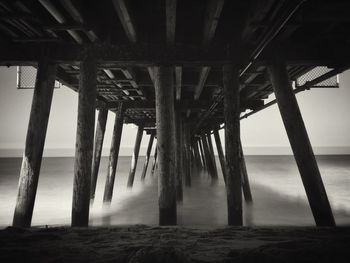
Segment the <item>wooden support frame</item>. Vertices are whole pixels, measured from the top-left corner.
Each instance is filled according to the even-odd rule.
[[[91,182],[90,199],[92,203],[94,201],[97,181],[100,164],[100,162],[102,150],[106,125],[108,114],[108,109],[102,108],[99,111],[97,123],[96,122],[95,141],[92,167]]]
[[[150,137],[146,153],[144,166],[143,169],[141,177],[141,181],[144,181],[146,176],[148,166],[150,157],[150,154],[152,149],[153,143],[155,136],[155,132],[152,132],[150,135]]]
[[[124,118],[125,106],[121,103],[120,103],[116,112],[115,116],[113,132],[109,158],[107,172],[106,180],[103,198],[103,203],[111,203],[112,199],[116,172],[119,155],[120,145],[122,134]]]
[[[203,167],[203,169],[208,170],[207,164],[206,161],[206,157],[204,152],[203,145],[201,138],[200,136],[198,139],[198,141],[199,147],[202,161]]]
[[[155,82],[156,111],[157,125],[157,138],[158,160],[158,184],[159,206],[159,225],[175,225],[177,222],[176,199],[176,185],[175,181],[176,167],[175,153],[174,150],[176,146],[175,143],[175,121],[173,73],[173,67],[167,66],[161,66],[154,70]]]
[[[17,200],[13,220],[13,226],[18,227],[30,227],[31,223],[37,188],[39,178],[41,163],[45,140],[51,105],[53,94],[57,65],[50,63],[45,56],[39,61],[37,74],[31,109],[24,152],[19,180]]]
[[[139,155],[140,147],[142,139],[144,129],[143,125],[139,125],[138,128],[135,143],[134,149],[132,157],[131,163],[128,180],[127,185],[128,188],[132,188],[133,186],[136,169]]]
[[[80,64],[80,74],[79,89],[77,130],[75,159],[74,172],[73,197],[72,212],[72,227],[79,226],[79,227],[88,226],[89,216],[90,195],[92,163],[94,133],[95,113],[96,92],[97,70],[97,64],[95,59],[88,51],[85,58]]]
[[[318,226],[335,226],[335,221],[333,215],[317,164],[312,148],[298,104],[290,82],[285,62],[281,57],[276,55],[270,63],[268,70],[284,125],[293,151],[294,155],[302,180],[317,227]]]
[[[228,218],[228,225],[242,226],[243,222],[242,211],[242,202],[241,177],[239,159],[240,120],[239,119],[240,110],[239,93],[239,80],[238,67],[231,64],[227,64],[223,66],[224,105],[225,127],[226,174],[226,186],[227,196]]]

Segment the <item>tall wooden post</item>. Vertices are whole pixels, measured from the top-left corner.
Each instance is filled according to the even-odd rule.
[[[269,66],[268,69],[280,112],[294,155],[304,186],[315,221],[318,226],[334,226],[335,222],[325,189],[322,180],[314,154],[308,136],[301,114],[297,101],[290,82],[285,62],[281,58],[276,56]]]
[[[207,139],[205,133],[202,133],[201,136],[203,147],[204,154],[207,166],[208,172],[212,179],[215,180],[218,178],[216,176],[215,178],[215,173],[211,157],[210,152],[210,151]]]
[[[198,140],[199,147],[201,156],[201,158],[204,170],[208,170],[206,162],[206,160],[204,152],[203,145],[201,139],[201,137],[199,137]]]
[[[207,138],[208,142],[209,150],[211,161],[213,165],[213,170],[215,179],[218,179],[218,176],[216,163],[214,151],[213,144],[212,146],[211,134],[209,130],[207,133]]]
[[[158,183],[159,205],[159,225],[175,225],[177,221],[176,202],[176,189],[175,185],[176,165],[175,154],[174,150],[176,146],[175,143],[175,123],[174,100],[174,92],[173,67],[167,66],[160,66],[155,72],[155,89],[156,109],[157,131],[158,167]]]
[[[37,188],[40,171],[42,157],[46,134],[52,99],[57,66],[49,62],[46,58],[42,58],[38,64],[38,68],[30,115],[24,152],[21,169],[18,188],[18,192],[16,204],[13,221],[13,226],[20,227],[30,227],[31,223]]]
[[[242,186],[244,197],[246,202],[252,202],[252,195],[247,171],[246,166],[243,150],[242,145],[240,140],[239,145],[239,149],[240,165],[242,180]]]
[[[183,178],[183,154],[182,139],[183,135],[182,133],[183,129],[182,128],[182,122],[181,109],[177,109],[176,111],[175,118],[176,138],[176,153],[175,157],[176,161],[176,199],[178,203],[182,203],[183,199],[182,176]]]
[[[78,116],[77,125],[76,146],[74,172],[73,196],[72,213],[72,226],[88,226],[89,216],[89,205],[91,181],[91,173],[94,133],[95,111],[96,89],[97,67],[95,59],[88,53],[80,64],[79,96],[78,103]]]
[[[222,169],[223,176],[225,184],[226,184],[226,168],[225,157],[223,151],[221,142],[218,130],[216,129],[213,130],[214,137],[216,144],[219,158],[221,167]]]
[[[200,155],[199,153],[197,140],[195,137],[192,142],[192,146],[194,151],[195,160],[195,164],[198,171],[199,170],[201,169],[201,164]]]
[[[95,134],[95,142],[92,167],[91,183],[90,200],[93,201],[95,196],[96,187],[99,169],[104,137],[106,125],[108,113],[108,109],[101,108],[99,111]]]
[[[124,111],[125,111],[123,103],[119,103],[117,111],[115,115],[115,118],[111,145],[109,159],[105,186],[103,200],[104,203],[110,203],[112,200],[114,185],[115,180],[115,176],[117,168],[121,138],[122,134],[124,117]]]
[[[153,177],[154,173],[156,167],[157,161],[157,152],[158,154],[157,147],[157,143],[155,149],[154,153],[154,157],[152,165],[151,174]]]
[[[239,93],[239,76],[237,67],[229,64],[223,66],[224,105],[225,125],[226,174],[226,187],[227,195],[228,217],[228,224],[231,225],[240,226],[243,224],[242,215],[242,203],[241,180],[239,157],[240,122],[239,121],[240,110]]]
[[[184,170],[184,182],[186,187],[191,187],[192,182],[191,179],[191,165],[192,167],[190,148],[190,135],[189,124],[184,124],[183,127],[183,142],[184,148],[183,146],[184,154],[183,162]]]
[[[145,161],[142,174],[141,176],[141,180],[144,181],[146,176],[148,166],[150,157],[150,155],[153,143],[155,135],[155,132],[152,132],[150,135],[149,143],[147,149],[146,154]]]
[[[129,174],[127,185],[128,188],[132,188],[133,186],[134,180],[137,164],[139,153],[141,143],[143,134],[143,125],[139,125],[135,142],[134,150],[133,152]]]

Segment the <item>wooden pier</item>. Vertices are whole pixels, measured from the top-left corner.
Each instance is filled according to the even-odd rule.
[[[103,200],[94,200],[106,124],[108,114],[116,114],[103,202],[112,202],[123,124],[133,123],[138,126],[127,187],[133,187],[134,180],[145,179],[149,165],[158,177],[159,225],[173,225],[177,223],[177,204],[183,203],[183,193],[193,182],[193,175],[200,170],[208,173],[213,183],[217,181],[220,168],[225,180],[227,196],[228,224],[238,226],[243,225],[242,194],[249,203],[255,199],[251,191],[240,138],[240,121],[274,104],[278,105],[312,211],[317,226],[335,226],[333,215],[296,98],[295,94],[313,87],[349,68],[350,58],[348,30],[350,2],[338,0],[243,0],[239,1],[217,0],[154,0],[146,1],[124,0],[90,1],[74,0],[21,0],[17,1],[0,1],[0,65],[34,66],[38,69],[19,183],[17,202],[13,222],[14,226],[29,227],[31,223],[55,79],[79,93],[72,212],[72,226],[88,226],[90,205]],[[136,174],[141,138],[150,139],[142,174]],[[313,77],[306,74],[320,67],[330,69]],[[277,99],[266,103],[265,98],[274,93]],[[307,81],[298,87],[298,78],[307,76]],[[151,156],[153,143],[156,147],[153,160]],[[220,129],[224,129],[225,136],[220,138]],[[95,115],[97,111],[98,119],[95,130]],[[215,151],[219,157],[219,164],[215,160]]]

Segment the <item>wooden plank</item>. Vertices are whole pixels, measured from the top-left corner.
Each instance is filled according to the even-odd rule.
[[[88,226],[89,216],[90,195],[92,163],[94,133],[95,113],[96,90],[97,72],[97,67],[96,60],[89,54],[87,54],[85,60],[81,62],[80,67],[79,97],[78,100],[78,114],[77,127],[76,146],[74,170],[73,196],[72,215],[72,227],[78,227]]]
[[[294,155],[304,186],[313,215],[317,226],[335,226],[335,223],[333,215],[317,164],[301,113],[290,82],[285,62],[277,54],[268,68],[269,73],[278,105],[282,118]]]
[[[130,42],[134,44],[137,42],[137,38],[135,28],[132,17],[131,16],[127,7],[126,2],[125,0],[112,0],[113,4],[126,34]]]
[[[18,227],[30,227],[31,223],[37,188],[44,145],[51,105],[54,87],[54,83],[57,66],[48,62],[45,57],[39,61],[37,74],[29,121],[24,152],[20,174],[17,199],[16,204],[13,221],[13,226]]]
[[[207,6],[205,18],[205,23],[203,33],[203,43],[205,46],[209,45],[213,38],[214,38],[218,23],[224,4],[225,0],[209,0],[207,4]]]
[[[197,100],[198,100],[202,92],[211,67],[203,67],[200,72],[198,85],[195,88],[194,95],[194,99]]]
[[[175,40],[176,20],[176,12],[177,0],[166,0],[166,33],[167,43],[170,44],[174,44]]]

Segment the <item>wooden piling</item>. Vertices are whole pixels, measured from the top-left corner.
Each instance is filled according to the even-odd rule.
[[[167,66],[160,66],[155,72],[155,88],[156,110],[157,132],[158,165],[158,183],[159,205],[159,225],[175,225],[177,221],[176,202],[176,188],[175,179],[176,173],[175,146],[175,123],[174,100],[174,92],[173,67]]]
[[[123,127],[124,115],[124,111],[125,111],[123,103],[119,103],[117,113],[116,111],[115,117],[112,139],[109,158],[108,165],[106,180],[103,198],[103,203],[109,203],[112,201],[113,191],[114,187],[115,177],[119,155],[120,145]]]
[[[226,167],[225,158],[222,147],[221,140],[219,134],[218,129],[214,129],[213,131],[215,142],[216,142],[217,150],[219,158],[222,171],[223,175],[223,178],[226,185]]]
[[[203,146],[201,139],[201,137],[199,137],[198,140],[199,147],[201,156],[202,164],[203,164],[203,168],[204,170],[208,170],[205,157]]]
[[[212,180],[216,180],[215,173],[211,157],[210,152],[209,146],[208,143],[206,136],[204,132],[202,132],[201,135],[201,139],[203,146],[203,150],[206,162],[207,168],[209,174],[212,179]]]
[[[157,161],[157,151],[158,153],[157,148],[157,143],[155,149],[154,153],[154,157],[152,165],[151,174],[153,177],[154,173],[156,167]]]
[[[13,221],[13,226],[18,227],[30,227],[31,223],[37,188],[40,171],[42,157],[46,134],[52,99],[57,66],[51,63],[44,57],[38,62],[38,68],[29,121],[24,152],[23,156],[18,188],[18,192],[16,204]]]
[[[88,226],[89,216],[89,205],[91,181],[91,173],[94,132],[95,114],[96,87],[97,75],[97,69],[96,60],[89,54],[87,54],[80,64],[79,94],[78,103],[78,116],[77,125],[76,146],[74,172],[73,194],[72,215],[72,227],[80,226],[78,227]]]
[[[241,179],[239,159],[239,150],[240,128],[239,116],[240,112],[239,91],[239,76],[237,67],[226,63],[223,67],[224,106],[225,128],[226,176],[227,205],[228,207],[228,225],[242,226],[243,222],[242,217],[242,202]]]
[[[242,179],[242,184],[243,194],[246,202],[249,203],[253,201],[250,186],[245,160],[242,145],[240,140],[239,145],[239,149],[240,167]]]
[[[206,135],[208,141],[209,151],[210,156],[212,164],[213,164],[213,168],[214,178],[217,179],[218,179],[218,176],[216,162],[214,151],[214,149],[212,143],[211,137],[211,133],[209,130]]]
[[[189,124],[187,123],[183,125],[183,142],[184,156],[183,160],[184,172],[183,177],[184,175],[184,185],[187,187],[191,187],[192,182],[191,177],[191,169],[192,163],[190,144],[190,133]]]
[[[103,144],[106,125],[108,113],[108,109],[101,108],[99,111],[95,134],[95,143],[93,157],[92,169],[91,182],[90,199],[91,203],[94,200],[98,175],[102,150]]]
[[[143,133],[143,125],[139,125],[136,137],[134,149],[132,157],[131,163],[128,180],[127,185],[128,188],[132,188],[133,186],[136,169],[138,160],[140,147],[142,139]]]
[[[322,180],[314,154],[308,136],[301,114],[287,71],[286,65],[281,56],[276,56],[270,63],[268,70],[284,125],[293,151],[294,155],[310,205],[315,221],[317,226],[334,226],[335,222],[325,189]]]
[[[182,130],[183,132],[182,126],[182,122],[181,109],[179,108],[177,109],[176,110],[175,116],[176,136],[176,153],[175,157],[176,161],[176,199],[178,203],[182,203],[183,199],[182,176],[183,178],[183,157],[182,136],[183,138]]]
[[[150,135],[150,137],[146,153],[144,166],[143,169],[141,177],[141,180],[144,181],[146,176],[148,165],[149,163],[150,155],[152,148],[153,143],[155,136],[155,132],[152,132]]]

